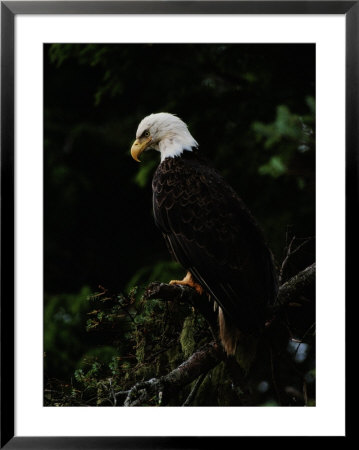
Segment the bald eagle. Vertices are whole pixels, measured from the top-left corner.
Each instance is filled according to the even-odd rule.
[[[139,124],[136,135],[136,139],[131,148],[131,155],[137,162],[141,153],[149,149],[158,150],[161,155],[161,161],[154,175],[152,183],[153,195],[153,210],[155,222],[162,233],[171,254],[183,267],[188,273],[182,281],[174,280],[170,282],[192,286],[200,293],[205,292],[218,306],[220,339],[228,356],[234,354],[238,340],[242,334],[258,334],[264,327],[267,305],[273,303],[277,293],[277,284],[272,255],[255,220],[239,196],[216,170],[210,166],[199,150],[198,144],[190,133],[186,124],[177,116],[167,113],[156,113],[145,117]]]

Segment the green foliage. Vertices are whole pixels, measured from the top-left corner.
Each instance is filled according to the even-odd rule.
[[[66,294],[50,296],[45,295],[44,302],[45,307],[44,312],[44,328],[46,331],[44,334],[44,353],[45,351],[44,365],[45,373],[55,373],[60,377],[72,370],[76,361],[89,347],[89,342],[85,343],[82,339],[84,332],[82,328],[85,320],[84,318],[88,307],[87,302],[87,298],[90,293],[89,287],[85,287],[77,294]]]
[[[44,396],[45,405],[58,406],[112,406],[122,403],[128,390],[138,382],[160,377],[175,369],[205,343],[213,339],[206,322],[203,317],[195,313],[189,305],[174,301],[168,302],[156,299],[147,299],[134,287],[127,296],[111,294],[106,290],[88,296],[88,313],[83,312],[88,318],[86,327],[88,335],[93,336],[98,344],[84,352],[73,372],[70,384],[51,378],[46,379]],[[195,406],[233,406],[242,404],[241,397],[243,393],[233,384],[232,375],[227,362],[223,362],[206,374],[191,404]],[[253,385],[252,401],[265,406],[274,404],[270,398],[265,401],[261,400],[262,396],[256,392],[255,384],[263,374],[252,371],[253,362],[257,354],[258,339],[247,337],[241,338],[235,359],[250,377]],[[306,344],[288,345],[288,354],[293,360],[293,364],[303,364],[309,354],[310,349]],[[168,401],[168,405],[178,405],[183,403],[195,385],[196,379],[191,385],[172,395]],[[311,390],[315,379],[315,369],[309,368],[304,378],[306,384]],[[148,402],[147,406],[157,405],[158,399],[154,398]],[[308,405],[314,405],[314,400],[312,396],[306,399]],[[267,361],[263,367],[271,368]],[[301,347],[300,359],[297,352]],[[66,324],[71,322],[66,318]]]
[[[313,97],[307,97],[306,101],[310,111],[304,118],[292,113],[284,104],[277,107],[277,112],[275,122],[268,124],[257,122],[253,122],[253,130],[256,134],[258,142],[264,142],[264,148],[269,150],[275,148],[276,154],[272,155],[267,163],[261,165],[258,169],[258,173],[262,175],[269,175],[274,178],[276,178],[287,173],[294,160],[295,164],[299,163],[295,158],[298,154],[314,150],[314,132],[312,128],[315,116],[315,103]],[[304,188],[304,184],[303,178],[298,178],[302,188]]]
[[[263,164],[265,165],[260,166],[258,170],[261,175],[270,175],[274,178],[276,178],[281,175],[285,174],[287,170],[287,168],[284,163],[280,156],[276,155],[278,156],[272,156],[268,162],[269,163]]]
[[[87,352],[81,359],[73,374],[71,386],[52,380],[48,380],[45,392],[45,405],[111,405],[114,401],[113,392],[123,391],[131,387],[136,382],[163,375],[174,369],[198,347],[203,339],[208,338],[208,331],[203,320],[196,318],[188,306],[160,300],[147,300],[140,296],[136,296],[137,289],[133,289],[130,296],[118,295],[111,295],[106,291],[94,294],[89,297],[89,304],[92,310],[88,313],[87,332],[96,335],[98,341],[103,341],[110,337],[114,346],[102,346]],[[193,341],[188,345],[189,335]],[[182,349],[179,342],[183,345]]]

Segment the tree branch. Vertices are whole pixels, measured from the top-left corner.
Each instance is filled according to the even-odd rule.
[[[217,314],[214,310],[213,303],[205,293],[201,295],[193,288],[188,286],[155,282],[148,285],[145,292],[144,297],[147,299],[157,299],[167,301],[178,301],[188,303],[193,306],[196,310],[202,314],[209,324],[212,330],[216,330],[218,326],[217,321]]]
[[[292,256],[296,253],[304,246],[312,240],[312,237],[306,238],[303,239],[305,240],[294,248],[293,247],[294,242],[299,239],[297,239],[294,235],[286,248],[286,255],[282,263],[279,273],[279,277],[278,277],[280,286],[282,284],[284,271],[289,260]]]
[[[297,274],[281,286],[279,290],[277,301],[278,304],[283,305],[287,304],[298,298],[307,288],[315,283],[316,264],[314,262],[313,264]]]
[[[180,285],[153,282],[146,287],[145,298],[150,299],[158,299],[166,301],[177,301],[189,303],[201,313],[215,329],[217,325],[217,315],[213,310],[213,303],[209,301],[206,294],[199,295],[197,291],[192,287]],[[305,289],[309,286],[314,284],[315,280],[316,264],[314,263],[305,269],[280,286],[276,303],[281,306],[285,305],[298,299]],[[272,306],[268,309],[272,310]]]
[[[156,396],[158,404],[166,404],[168,398],[171,393],[177,391],[182,387],[190,383],[196,379],[202,374],[207,372],[216,366],[219,362],[226,357],[222,349],[217,343],[211,342],[195,352],[192,356],[178,367],[168,374],[159,378],[154,378],[147,381],[138,383],[131,388],[124,403],[124,406],[138,406],[148,402]]]

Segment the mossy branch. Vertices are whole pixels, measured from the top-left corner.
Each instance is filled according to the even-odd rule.
[[[292,302],[296,300],[300,297],[304,290],[310,286],[314,285],[315,281],[316,265],[314,262],[313,264],[297,274],[287,281],[287,282],[280,286],[277,302],[280,305],[287,305]]]
[[[217,328],[217,315],[213,310],[213,303],[209,301],[206,294],[201,295],[193,288],[181,285],[153,282],[146,287],[145,298],[150,299],[158,299],[166,301],[175,301],[186,302],[190,304],[204,316],[213,328]],[[274,307],[272,306],[268,309],[270,313],[275,309],[276,311],[281,309],[296,301],[301,295],[305,289],[314,284],[315,280],[316,264],[315,262],[280,286],[276,303]]]
[[[188,303],[196,309],[207,321],[214,337],[218,334],[216,331],[218,327],[217,316],[219,315],[214,310],[213,303],[205,293],[201,295],[193,288],[188,286],[154,282],[147,286],[144,296],[147,299],[157,299],[167,301],[176,301]]]
[[[147,403],[155,397],[158,405],[165,405],[170,394],[178,390],[182,387],[187,385],[204,373],[206,373],[217,365],[221,361],[225,358],[224,352],[218,343],[211,342],[198,350],[187,360],[178,367],[168,374],[159,378],[154,378],[147,381],[138,383],[130,389],[124,403],[124,406],[139,406]]]

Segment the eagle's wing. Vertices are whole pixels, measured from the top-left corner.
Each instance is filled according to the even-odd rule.
[[[253,218],[235,192],[215,170],[203,164],[194,164],[183,161],[179,170],[167,170],[163,168],[155,176],[153,183],[153,201],[155,221],[162,231],[168,246],[177,261],[181,263],[220,305],[228,318],[233,321],[244,331],[253,331],[263,324],[265,306],[274,300],[277,288],[271,254],[265,244],[261,233]]]

